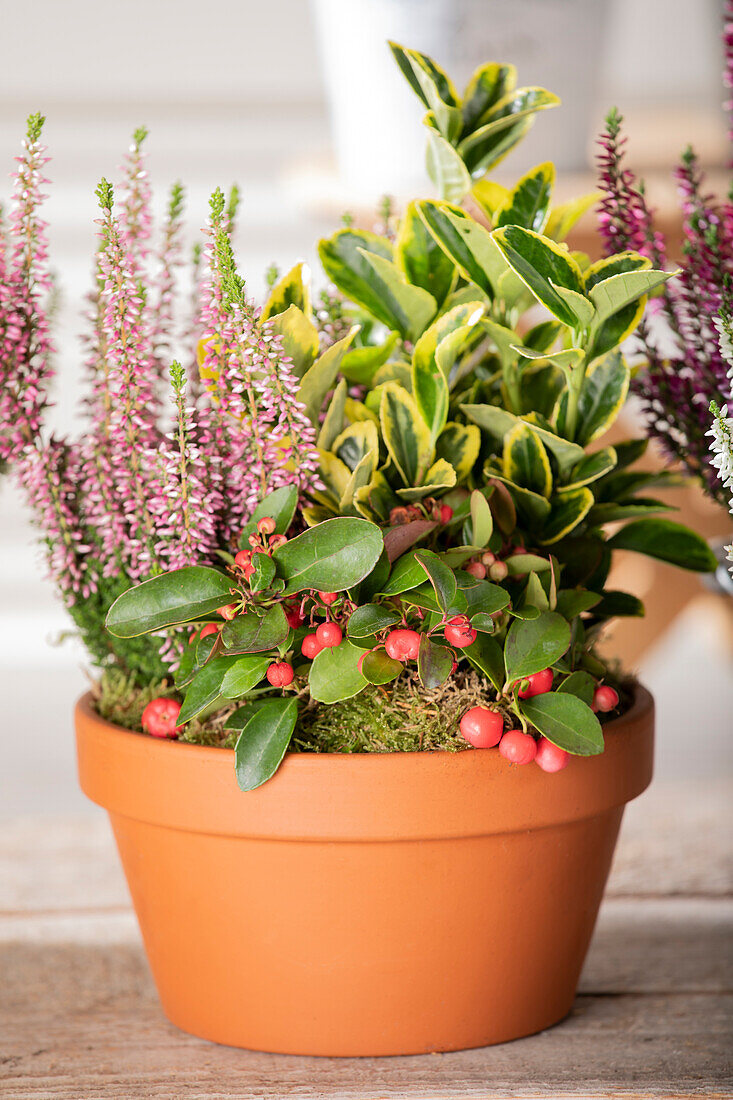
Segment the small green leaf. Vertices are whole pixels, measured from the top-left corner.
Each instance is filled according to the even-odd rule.
[[[187,566],[151,578],[129,589],[116,599],[107,614],[105,627],[116,637],[131,638],[170,626],[200,619],[230,601],[232,583],[230,578],[214,569],[202,566]]]
[[[224,697],[222,693],[222,685],[225,675],[238,659],[234,656],[224,655],[213,658],[196,673],[187,690],[178,718],[179,724],[184,724],[207,708],[211,704]]]
[[[482,633],[473,644],[462,651],[472,665],[489,679],[497,691],[501,691],[504,685],[504,677],[503,658],[501,646],[493,637]]]
[[[583,612],[589,610],[599,604],[601,598],[597,593],[578,589],[565,589],[558,592],[557,605],[557,611],[570,621],[575,618]]]
[[[551,501],[551,512],[542,528],[542,535],[540,540],[543,545],[550,545],[557,542],[575,528],[588,514],[593,505],[594,499],[593,494],[588,488],[582,487],[553,497]]]
[[[605,433],[616,419],[627,397],[630,379],[630,371],[622,355],[618,352],[613,352],[591,365],[585,376],[578,404],[578,422],[576,432],[577,441],[585,446]],[[562,417],[567,407],[567,394],[564,394],[560,407]]]
[[[327,393],[334,387],[342,359],[358,330],[358,326],[354,326],[347,335],[330,346],[315,362],[303,377],[298,393],[298,398],[304,406],[306,414],[314,426],[318,429],[320,415]]]
[[[290,630],[282,606],[275,604],[261,615],[256,612],[240,615],[225,623],[221,631],[221,636],[225,649],[233,653],[254,653],[270,651],[280,646],[287,638]]]
[[[426,572],[435,592],[439,607],[445,613],[451,608],[456,598],[457,586],[455,575],[452,569],[445,565],[435,553],[424,548],[415,552],[415,559]]]
[[[702,537],[685,526],[666,519],[650,518],[631,522],[618,531],[606,544],[613,550],[622,549],[637,552],[682,568],[699,572],[714,572],[717,567],[717,561],[713,552]]]
[[[570,694],[574,695],[581,699],[589,707],[593,700],[596,683],[594,679],[588,672],[582,671],[575,671],[565,678],[557,689],[558,692]]]
[[[514,89],[516,82],[516,70],[513,65],[493,63],[488,63],[477,69],[473,74],[464,92],[461,107],[465,132],[470,133],[477,125],[484,114],[499,100]]]
[[[601,598],[594,607],[594,613],[598,618],[603,619],[618,617],[643,617],[645,613],[644,605],[640,599],[631,593],[613,590],[605,590]]]
[[[445,301],[456,281],[456,272],[453,264],[425,225],[414,202],[410,202],[401,220],[399,231],[395,244],[395,261],[411,284],[421,287],[432,295],[440,307]]]
[[[366,638],[378,633],[401,621],[399,614],[390,609],[378,604],[366,604],[357,608],[349,618],[347,626],[347,633],[350,638]]]
[[[221,695],[228,699],[235,699],[245,695],[257,685],[264,676],[271,661],[270,657],[264,657],[257,655],[239,657],[226,672],[221,683]]]
[[[463,161],[452,144],[433,128],[428,126],[426,157],[426,169],[429,177],[434,184],[441,198],[453,202],[460,202],[470,190],[472,181]]]
[[[414,398],[396,383],[387,383],[383,388],[380,406],[380,420],[383,438],[393,462],[401,475],[406,487],[412,488],[420,485],[432,461],[434,451],[430,431],[421,416]]]
[[[318,330],[307,315],[295,305],[290,305],[285,311],[272,318],[269,322],[271,331],[282,337],[283,354],[291,358],[294,372],[298,378],[302,378],[312,365],[318,355],[319,345],[319,337]]]
[[[337,646],[321,650],[314,659],[309,672],[309,685],[311,697],[319,702],[331,704],[358,694],[366,685],[367,681],[358,668],[358,662],[365,650],[351,644],[347,639]]]
[[[382,595],[397,595],[415,588],[424,583],[425,575],[425,570],[415,558],[416,551],[410,551],[396,561],[388,578],[381,590]]]
[[[600,502],[594,505],[588,515],[589,524],[600,525],[612,522],[619,522],[663,512],[677,510],[675,507],[655,498],[634,497],[629,502]]]
[[[474,489],[471,494],[470,503],[471,527],[472,527],[471,538],[472,544],[478,547],[485,547],[488,543],[493,532],[493,517],[487,499],[481,491]]]
[[[424,421],[430,432],[430,437],[433,445],[444,428],[447,421],[449,404],[449,395],[448,384],[442,370],[435,364],[428,366],[414,360],[412,368],[412,384],[415,401]]]
[[[545,737],[560,748],[574,755],[590,756],[602,753],[604,749],[603,733],[597,717],[581,699],[569,693],[548,692],[523,701],[520,705],[523,714]]]
[[[476,614],[492,615],[508,606],[510,602],[509,594],[504,588],[491,582],[482,580],[461,589],[466,600],[466,612],[471,618]]]
[[[425,200],[417,203],[418,212],[432,234],[466,280],[473,283],[491,297],[495,294],[499,277],[506,269],[506,264],[490,233],[458,206],[447,203]]]
[[[393,318],[395,327],[406,340],[416,341],[437,313],[437,302],[430,293],[417,286],[408,283],[403,273],[393,262],[378,254],[358,249],[373,271],[373,282],[380,290],[383,302]]]
[[[452,651],[445,647],[432,642],[425,633],[421,633],[418,656],[418,673],[421,685],[427,690],[434,690],[444,683],[452,671],[454,659]]]
[[[319,256],[325,272],[328,277],[346,297],[362,306],[390,329],[397,328],[393,315],[383,302],[380,288],[375,279],[373,269],[365,258],[363,250],[367,250],[371,254],[378,254],[391,261],[393,253],[392,246],[388,239],[363,230],[358,230],[350,227],[338,231],[330,238],[319,241]]]
[[[270,587],[275,577],[275,565],[271,557],[265,553],[253,552],[251,559],[251,564],[254,570],[249,579],[250,589],[254,592],[261,591]]]
[[[275,774],[286,752],[296,724],[298,712],[296,699],[272,699],[257,709],[242,730],[235,747],[235,769],[239,788],[244,791],[252,790],[260,786]]]
[[[609,446],[588,455],[577,464],[568,475],[568,481],[557,489],[561,493],[590,484],[604,476],[616,467],[617,461],[616,449]]]
[[[403,671],[404,665],[399,661],[390,657],[382,650],[367,652],[362,662],[362,674],[367,681],[374,685],[382,685],[393,681]]]
[[[307,316],[310,312],[311,306],[311,276],[310,269],[307,264],[301,262],[297,264],[283,277],[273,287],[261,313],[260,321],[264,321],[287,310],[289,306],[294,305]]]
[[[448,460],[456,473],[456,482],[461,483],[469,477],[478,459],[481,442],[480,432],[477,426],[473,424],[466,425],[453,422],[449,422],[437,440],[436,453],[439,459]]]
[[[266,496],[256,507],[249,520],[243,529],[239,542],[240,547],[249,548],[248,537],[256,531],[258,520],[268,517],[276,521],[275,534],[285,534],[289,528],[295,513],[298,497],[298,490],[296,485],[288,485],[274,491]]]
[[[386,364],[399,341],[399,336],[398,332],[392,332],[383,343],[350,349],[344,355],[341,362],[341,372],[346,379],[358,385],[371,385],[377,370]]]
[[[550,569],[550,564],[549,560],[538,555],[523,553],[520,552],[505,559],[509,576],[514,576],[526,574],[530,572],[539,573]]]
[[[510,91],[488,109],[480,118],[478,127],[460,142],[458,150],[472,175],[482,174],[498,162],[524,135],[536,112],[556,106],[561,102],[556,96],[540,87],[526,87]]]
[[[552,474],[548,456],[536,432],[525,422],[519,420],[504,438],[503,455],[503,471],[505,478],[517,485],[545,497],[549,497],[552,490]]]
[[[506,638],[504,656],[507,680],[511,683],[529,676],[550,666],[567,651],[570,644],[570,627],[563,617],[554,612],[545,612],[530,621],[518,620],[512,623]]]

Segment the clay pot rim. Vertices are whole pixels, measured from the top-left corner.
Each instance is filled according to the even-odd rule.
[[[535,765],[510,766],[496,750],[436,751],[360,754],[323,753],[287,754],[275,776],[254,791],[240,792],[234,774],[233,751],[161,740],[118,727],[100,718],[92,707],[90,693],[81,698],[76,706],[77,746],[81,786],[87,795],[111,813],[165,827],[212,835],[280,840],[325,841],[402,841],[508,833],[580,821],[618,807],[641,793],[651,781],[653,758],[653,699],[640,685],[627,713],[605,725],[606,752],[592,757],[572,757],[564,771],[549,775]]]
[[[198,759],[220,762],[223,756],[233,757],[235,750],[222,747],[198,745],[173,739],[159,738],[115,724],[102,717],[93,705],[93,694],[90,690],[80,697],[75,708],[76,713],[90,719],[111,733],[124,737],[144,740],[149,751],[158,752],[182,751],[197,754]],[[432,758],[438,761],[458,758],[472,752],[481,751],[468,749],[455,751],[430,749],[414,751],[368,752],[286,752],[281,769],[287,765],[289,770],[315,760],[333,763],[337,760],[363,760],[372,759],[387,767],[398,766],[406,760]],[[637,681],[634,686],[634,698],[631,706],[622,714],[603,724],[604,736],[612,731],[619,732],[654,709],[654,701],[649,691]]]

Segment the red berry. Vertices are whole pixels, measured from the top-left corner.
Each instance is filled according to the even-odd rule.
[[[487,570],[485,565],[478,561],[471,561],[466,567],[466,571],[475,578],[480,579],[485,579]]]
[[[385,650],[390,658],[402,661],[417,659],[419,650],[420,636],[415,630],[399,628],[390,632],[385,639]]]
[[[460,720],[459,727],[464,739],[476,748],[490,748],[498,745],[502,737],[504,724],[501,714],[484,706],[476,706],[467,711]]]
[[[275,549],[285,544],[288,540],[286,536],[281,534],[273,535],[269,540],[269,545],[271,549]]]
[[[477,631],[471,626],[470,622],[466,616],[458,615],[449,620],[444,629],[445,639],[452,645],[458,648],[464,648],[473,644],[477,637]]]
[[[486,566],[490,566],[494,564],[496,560],[496,557],[494,553],[490,551],[485,551],[481,556],[481,562]]]
[[[508,567],[504,561],[500,561],[496,560],[489,568],[489,575],[492,581],[498,582],[506,579],[508,572]]]
[[[614,689],[607,685],[601,685],[596,688],[593,696],[592,707],[593,711],[609,712],[613,710],[618,706],[619,700],[619,695]]]
[[[319,625],[316,631],[316,639],[323,648],[332,648],[337,646],[341,643],[343,636],[341,628],[336,623],[330,622],[326,622]]]
[[[202,639],[207,636],[213,633],[217,633],[220,629],[219,625],[213,623],[205,624],[200,633],[200,638]]]
[[[232,620],[237,614],[237,604],[230,604],[218,608],[217,611],[225,620]]]
[[[287,662],[276,662],[269,666],[266,673],[266,677],[269,683],[275,687],[285,687],[292,683],[294,676],[294,672],[292,666]]]
[[[181,708],[181,704],[170,698],[159,697],[148,703],[142,714],[142,729],[155,737],[166,738],[175,738],[183,727],[175,725]]]
[[[442,524],[446,524],[452,519],[453,515],[453,509],[449,506],[445,504],[440,506],[440,521]]]
[[[557,772],[565,768],[569,761],[570,755],[567,751],[563,750],[555,745],[544,737],[540,737],[537,747],[535,761],[545,771],[549,773]]]
[[[259,520],[257,524],[257,529],[261,534],[270,535],[274,533],[276,529],[276,523],[273,518],[266,516]]]
[[[304,656],[309,659],[314,659],[321,651],[324,648],[318,640],[316,633],[312,633],[305,636],[301,645],[301,649]]]
[[[240,550],[235,556],[234,563],[237,568],[244,569],[250,564],[251,555],[251,551],[247,550]]]
[[[499,753],[511,763],[522,764],[527,764],[533,761],[537,754],[537,742],[531,735],[518,730],[510,730],[504,734],[499,744]]]
[[[319,591],[318,595],[323,602],[328,606],[332,605],[338,597],[338,593],[334,592],[327,592]]]
[[[250,562],[243,567],[244,578],[248,580],[255,572],[255,568]]]
[[[550,691],[553,683],[553,670],[548,668],[532,675],[519,682],[525,685],[519,688],[518,694],[520,698],[526,699]]]

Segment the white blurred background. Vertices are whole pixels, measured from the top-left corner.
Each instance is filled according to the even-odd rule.
[[[485,60],[514,61],[522,84],[544,84],[564,99],[564,107],[540,117],[524,145],[501,166],[504,177],[515,178],[531,164],[553,158],[564,172],[563,194],[592,189],[592,141],[610,104],[626,115],[632,164],[648,177],[652,196],[672,225],[675,210],[669,172],[687,141],[693,142],[716,183],[726,156],[726,123],[721,108],[718,0],[420,0],[210,0],[205,4],[150,0],[101,5],[90,0],[36,0],[5,14],[0,72],[0,149],[9,173],[29,111],[41,110],[47,117],[45,137],[53,156],[48,217],[52,259],[63,293],[56,333],[59,352],[52,427],[74,432],[78,394],[80,313],[89,284],[94,235],[95,187],[102,174],[113,179],[134,128],[147,124],[149,161],[159,211],[172,180],[185,182],[190,242],[205,219],[208,195],[215,186],[239,182],[243,196],[237,243],[241,268],[259,297],[267,264],[313,260],[317,238],[334,230],[345,208],[365,219],[385,191],[399,197],[431,190],[422,173],[423,137],[419,106],[399,75],[383,40],[390,36],[432,54],[460,83]],[[71,708],[86,683],[83,654],[74,642],[48,644],[69,625],[44,576],[27,513],[9,478],[0,487],[0,695],[3,717],[0,818],[24,813],[86,811],[75,780]],[[713,775],[730,766],[730,716],[733,712],[730,617],[712,597],[683,601],[670,571],[668,603],[680,600],[681,614],[634,660],[660,707],[658,773],[669,778]],[[726,519],[704,520],[726,532]]]

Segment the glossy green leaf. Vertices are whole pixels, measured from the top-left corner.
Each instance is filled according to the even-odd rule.
[[[520,515],[532,528],[540,528],[552,511],[550,502],[543,496],[518,485],[495,470],[489,468],[488,472],[494,477],[506,485]]]
[[[239,788],[244,791],[252,790],[260,786],[275,774],[286,752],[295,728],[298,713],[296,699],[271,699],[255,710],[240,734],[235,747],[235,770]]]
[[[270,322],[271,330],[282,338],[282,346],[283,354],[291,358],[295,377],[302,378],[315,361],[319,350],[319,337],[318,330],[308,316],[297,306],[292,304],[283,312],[271,318]]]
[[[552,162],[545,162],[532,169],[519,180],[504,203],[495,213],[493,226],[498,227],[510,225],[517,225],[541,234],[548,218],[550,202],[555,180],[555,170]]]
[[[551,499],[551,512],[549,517],[542,528],[541,543],[546,546],[557,542],[577,527],[588,514],[593,505],[594,499],[592,492],[587,487],[580,487],[557,495]]]
[[[608,523],[625,521],[655,514],[677,510],[674,506],[662,501],[652,498],[633,497],[629,502],[599,502],[589,511],[588,522],[599,526]]]
[[[657,518],[647,518],[629,523],[612,536],[607,545],[613,550],[629,550],[697,572],[714,572],[717,567],[715,555],[703,538],[691,529],[667,519]]]
[[[558,487],[558,492],[561,493],[593,483],[614,469],[617,463],[617,458],[615,448],[609,446],[587,455],[570,471],[567,482],[562,486]]]
[[[400,621],[400,616],[395,611],[378,604],[366,604],[357,608],[348,619],[347,632],[349,638],[366,638],[378,633],[394,625]]]
[[[505,434],[514,428],[521,418],[499,407],[487,404],[461,404],[461,410],[478,426],[489,433],[498,441],[503,441]],[[539,437],[545,447],[556,459],[561,471],[567,471],[583,459],[585,452],[581,446],[537,425],[532,425],[533,430]]]
[[[412,372],[412,389],[416,404],[430,432],[431,443],[433,447],[447,421],[449,405],[449,395],[448,384],[442,370],[436,365],[429,367],[413,361]]]
[[[418,673],[421,685],[426,691],[434,690],[443,684],[452,671],[454,658],[451,650],[445,647],[432,642],[425,633],[421,633],[418,656]]]
[[[588,756],[603,753],[604,741],[600,722],[588,705],[575,695],[567,693],[549,692],[523,701],[520,705],[523,714],[545,737],[560,748],[574,755]]]
[[[473,545],[480,547],[486,547],[493,532],[493,519],[489,504],[483,493],[475,489],[471,494],[470,503],[470,509],[472,536],[471,540]]]
[[[358,662],[365,650],[351,644],[347,639],[339,645],[321,650],[314,659],[309,672],[309,686],[311,697],[321,703],[331,704],[358,694],[366,685],[367,681],[358,668]]]
[[[511,683],[529,676],[550,666],[567,651],[570,644],[570,627],[564,618],[555,612],[542,612],[537,618],[528,621],[515,620],[510,627],[505,642],[504,657],[507,681]]]
[[[116,637],[131,638],[170,626],[200,619],[230,601],[232,582],[227,576],[214,569],[203,566],[187,566],[151,578],[129,589],[117,598],[107,613],[106,628]]]
[[[596,308],[597,313],[596,324],[600,324],[613,314],[662,285],[679,272],[663,272],[665,271],[649,270],[640,270],[624,271],[606,278],[590,287],[589,295]]]
[[[212,704],[223,698],[222,685],[225,675],[238,659],[234,656],[222,655],[212,659],[197,672],[190,684],[184,698],[178,718],[179,724],[184,724],[196,716]]]
[[[403,671],[404,665],[399,661],[390,657],[382,650],[367,652],[362,662],[362,673],[367,682],[374,685],[383,685],[392,681]]]
[[[273,286],[262,310],[260,321],[266,320],[285,311],[292,305],[296,306],[304,315],[309,316],[311,309],[311,275],[309,266],[302,262],[297,264]]]
[[[415,588],[422,584],[425,579],[425,570],[415,558],[415,551],[410,551],[396,561],[388,578],[381,589],[382,595],[398,595]]]
[[[616,420],[627,398],[630,379],[629,369],[622,355],[617,352],[608,355],[590,366],[585,376],[578,404],[578,421],[576,431],[576,438],[579,443],[585,446],[605,433]]]
[[[434,450],[430,431],[419,412],[418,406],[412,396],[396,383],[388,383],[383,389],[380,407],[380,422],[384,441],[390,456],[408,489],[420,485],[432,461]]]
[[[594,608],[594,615],[601,619],[617,617],[643,617],[645,613],[644,603],[636,596],[627,592],[607,589],[603,593],[602,597]]]
[[[370,385],[376,373],[389,359],[399,341],[399,336],[398,332],[392,332],[382,344],[349,349],[344,355],[341,362],[341,372],[349,381],[359,385]]]
[[[505,559],[509,576],[514,576],[526,574],[530,572],[543,572],[550,569],[550,564],[549,560],[538,555],[520,552],[510,556]]]
[[[464,342],[484,313],[484,304],[479,301],[471,301],[456,306],[441,315],[427,328],[415,345],[412,358],[413,366],[429,369],[434,365],[438,348],[449,338],[458,336]]]
[[[579,318],[557,292],[556,287],[562,287],[583,295],[583,278],[579,267],[568,253],[549,239],[517,226],[507,226],[493,232],[491,236],[512,268],[541,303],[562,322],[572,328],[578,327]]]
[[[508,606],[510,602],[510,597],[508,593],[502,586],[482,580],[462,589],[466,602],[466,613],[470,618],[477,614],[492,615]]]
[[[371,572],[381,553],[383,546],[382,534],[377,526],[362,518],[339,517],[324,522],[291,539],[273,552],[279,576],[286,580],[285,595],[308,589],[327,591],[342,591],[353,587]]]
[[[377,461],[379,450],[379,434],[377,426],[372,421],[363,421],[350,425],[335,438],[332,447],[333,453],[346,465],[349,470],[354,471],[365,456],[372,453]]]
[[[331,447],[334,441],[343,430],[348,389],[348,384],[346,378],[341,378],[329,402],[317,439],[317,448],[327,452]],[[343,359],[342,361],[342,373],[343,371]]]
[[[415,201],[409,203],[402,217],[398,234],[394,248],[394,259],[409,282],[429,292],[440,307],[454,287],[456,274],[454,265],[427,228],[419,213]]]
[[[586,671],[579,670],[572,673],[564,679],[557,689],[559,693],[571,694],[582,700],[587,706],[591,706],[595,690],[596,683],[593,677]]]
[[[389,240],[366,231],[350,227],[338,231],[330,238],[321,240],[319,244],[319,256],[325,272],[328,277],[346,297],[362,306],[390,329],[397,328],[392,314],[382,301],[381,288],[375,279],[374,270],[364,257],[364,250],[391,260],[394,251]]]
[[[457,585],[453,570],[446,566],[435,553],[426,549],[420,549],[415,552],[415,559],[425,571],[434,589],[439,606],[445,614],[452,605],[456,597]]]
[[[412,89],[427,107],[431,107],[430,98],[423,79],[424,75],[429,77],[434,89],[434,93],[446,104],[454,106],[460,102],[455,89],[449,77],[430,57],[416,50],[406,48],[394,41],[388,39],[388,45],[400,69]]]
[[[256,592],[269,588],[275,577],[275,567],[274,563],[269,555],[256,552],[252,554],[251,562],[254,571],[249,578],[249,584],[251,591]]]
[[[235,699],[247,694],[263,679],[272,659],[268,656],[253,655],[238,657],[226,672],[221,683],[221,695],[227,699]]]
[[[497,691],[501,691],[505,681],[504,677],[503,656],[501,646],[494,638],[486,634],[481,633],[472,645],[464,649],[463,653],[474,667],[488,678]]]
[[[254,653],[270,651],[277,648],[287,639],[290,630],[281,604],[274,604],[262,614],[256,612],[240,615],[224,624],[221,631],[222,643],[227,651],[235,653]]]
[[[504,437],[503,454],[503,470],[505,478],[519,486],[545,497],[549,497],[552,490],[552,475],[548,455],[536,432],[525,422],[519,420]]]
[[[559,591],[557,599],[557,611],[569,620],[575,618],[583,612],[591,609],[600,603],[601,597],[596,593],[581,589],[566,589]]]

